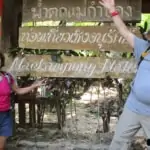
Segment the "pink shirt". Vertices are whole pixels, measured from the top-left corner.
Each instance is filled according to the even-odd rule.
[[[2,80],[0,82],[0,111],[5,111],[9,110],[11,105],[10,98],[11,90],[10,83],[8,81],[7,77],[3,75],[2,76]],[[14,82],[14,80],[11,76],[10,79],[11,84],[15,83]]]

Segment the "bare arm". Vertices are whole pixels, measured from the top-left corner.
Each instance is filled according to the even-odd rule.
[[[134,37],[133,33],[129,31],[127,27],[124,23],[119,15],[117,15],[113,17],[112,18],[114,22],[116,27],[120,33],[127,41],[132,48],[134,47]],[[114,10],[115,12],[115,9]]]
[[[12,90],[17,94],[22,95],[20,94],[25,94],[40,86],[44,84],[43,83],[44,80],[40,81],[37,81],[39,82],[32,84],[32,85],[27,87],[21,88],[18,87],[15,82],[12,84]]]
[[[119,15],[115,15],[117,16],[113,16],[112,18],[116,27],[120,33],[127,41],[132,48],[134,47],[134,34],[128,30],[127,26],[125,25],[123,21]],[[115,4],[114,0],[104,0],[100,1],[100,4],[104,6],[110,13],[114,12],[116,10],[115,8]]]
[[[12,88],[15,93],[20,95],[25,94],[31,91],[37,87],[38,86],[32,85],[24,88],[20,88],[14,83],[12,86]]]

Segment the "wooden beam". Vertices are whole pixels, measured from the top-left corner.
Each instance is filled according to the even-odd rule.
[[[3,0],[3,6],[2,21],[2,37],[1,35],[2,41],[2,50],[0,50],[4,53],[8,52],[10,49],[11,48],[18,47],[18,38],[19,28],[21,20],[22,3],[22,0]]]
[[[101,78],[107,76],[105,75],[109,75],[113,77],[121,77],[125,78],[132,77],[136,71],[136,63],[134,59],[111,59],[103,57],[63,57],[59,58],[59,62],[56,62],[52,61],[52,59],[50,55],[27,55],[24,57],[16,57],[13,61],[13,58],[11,61],[7,59],[7,63],[5,70],[10,72],[16,76],[24,76],[30,73],[32,76],[51,77],[56,77],[77,78]]]
[[[142,13],[150,13],[150,7],[149,9],[150,5],[150,1],[148,0],[142,0]]]
[[[12,30],[13,30],[12,28],[14,24],[14,22],[13,21],[16,16],[15,17],[14,11],[15,1],[13,0],[4,0],[3,3],[4,7],[3,8],[2,23],[2,52],[4,53],[8,52],[8,50],[11,46],[11,40]],[[11,28],[10,26],[11,24]]]
[[[100,21],[105,22],[112,21],[108,11],[100,5],[99,0],[53,0],[55,1],[49,0],[24,0],[23,17],[23,22],[32,21],[40,21],[51,20],[58,21],[62,20],[71,21]],[[120,13],[122,18],[126,21],[133,22],[131,21],[135,21],[137,22],[141,20],[141,0],[116,0],[117,9]]]
[[[19,47],[23,48],[42,49],[54,49],[73,50],[77,49],[82,50],[92,50],[111,51],[130,52],[133,50],[129,46],[126,41],[118,32],[114,27],[103,25],[105,26],[83,27],[26,27],[20,28],[19,43]],[[139,36],[140,34],[138,30],[138,28],[130,28],[130,30],[134,33]]]

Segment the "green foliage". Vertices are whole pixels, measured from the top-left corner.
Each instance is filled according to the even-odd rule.
[[[75,22],[71,25],[74,26],[98,26],[99,22]]]
[[[141,26],[139,27],[145,28],[146,27],[146,32],[149,28],[150,30],[150,14],[142,14],[141,18],[142,18],[140,23],[137,23],[137,26]],[[145,25],[147,22],[147,27]]]
[[[123,98],[124,103],[130,91],[130,86],[132,79],[126,79],[124,82],[123,89],[123,94],[122,96]]]

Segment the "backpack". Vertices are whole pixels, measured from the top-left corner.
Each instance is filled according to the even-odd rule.
[[[11,108],[9,109],[14,110],[15,102],[15,94],[12,90],[11,85],[12,84],[11,81],[13,77],[12,76],[12,75],[6,72],[2,72],[7,79],[8,82],[11,90],[10,99],[11,104]]]

